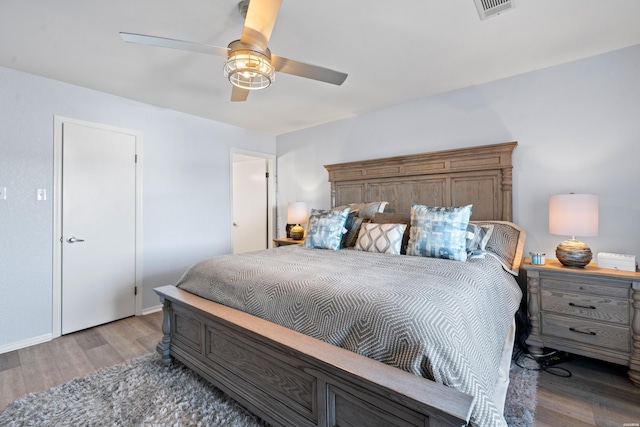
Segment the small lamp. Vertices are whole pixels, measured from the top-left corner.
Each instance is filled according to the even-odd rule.
[[[556,257],[564,266],[583,268],[592,260],[592,250],[583,242],[576,240],[575,236],[586,237],[598,235],[598,196],[590,194],[570,194],[552,195],[549,200],[549,233],[559,235],[572,236],[571,238],[560,243],[556,249]]]
[[[302,240],[304,236],[304,229],[299,225],[307,221],[307,206],[305,202],[293,202],[288,204],[288,223],[295,224],[290,231],[290,235],[293,240]]]

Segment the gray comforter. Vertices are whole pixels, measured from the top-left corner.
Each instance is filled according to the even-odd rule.
[[[245,254],[221,256],[198,263],[186,272],[178,284],[181,289],[246,312],[346,349],[452,387],[475,397],[471,420],[474,426],[506,426],[504,419],[491,400],[497,378],[501,354],[508,330],[521,299],[521,292],[513,277],[492,257],[461,262],[428,258],[371,253],[352,250],[320,250],[294,245]]]

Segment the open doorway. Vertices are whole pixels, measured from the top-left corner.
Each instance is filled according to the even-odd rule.
[[[231,150],[231,209],[233,249],[233,253],[240,253],[266,249],[270,247],[274,235],[275,187],[274,168],[275,156],[260,153],[237,150]]]

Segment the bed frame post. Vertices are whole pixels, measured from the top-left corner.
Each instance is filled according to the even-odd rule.
[[[502,169],[501,185],[502,197],[502,217],[504,221],[513,221],[512,216],[512,167]]]
[[[158,343],[156,347],[156,351],[161,355],[161,359],[164,365],[167,366],[171,365],[173,363],[173,359],[170,354],[170,341],[171,311],[172,313],[171,301],[167,299],[160,295],[160,300],[163,305],[163,318],[162,327],[163,337]]]
[[[331,207],[335,207],[339,205],[337,205],[336,192],[336,186],[334,181],[330,181],[330,205]]]

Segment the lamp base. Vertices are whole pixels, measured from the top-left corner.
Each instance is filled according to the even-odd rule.
[[[302,240],[304,236],[304,229],[299,225],[295,225],[295,226],[291,228],[290,233],[291,238],[294,240]]]
[[[564,266],[578,268],[583,268],[591,262],[592,258],[592,253],[590,248],[585,243],[575,239],[568,239],[559,244],[556,249],[556,257]]]

